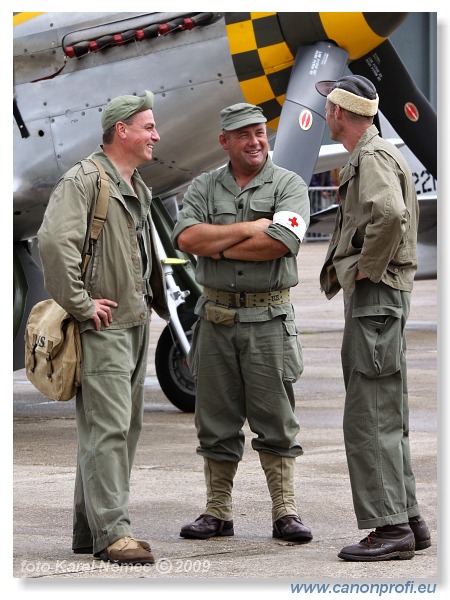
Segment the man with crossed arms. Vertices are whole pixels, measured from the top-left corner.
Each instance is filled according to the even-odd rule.
[[[196,280],[205,288],[194,309],[199,318],[193,329],[192,345],[188,360],[191,371],[196,381],[196,409],[195,420],[199,442],[197,453],[203,456],[207,498],[206,509],[195,521],[182,527],[180,535],[186,538],[205,538],[234,535],[231,498],[234,476],[244,451],[244,434],[242,428],[246,419],[255,435],[251,445],[258,453],[272,499],[273,537],[299,542],[309,542],[312,538],[311,530],[300,521],[295,502],[294,479],[295,458],[304,452],[295,438],[300,428],[296,417],[293,385],[303,370],[302,352],[289,295],[291,287],[298,284],[297,255],[310,218],[310,207],[307,185],[298,175],[274,165],[267,153],[269,149],[264,115],[260,107],[243,102],[221,110],[220,144],[230,157],[225,167],[197,177],[186,192],[182,211],[173,233],[173,241],[180,250],[197,255]]]

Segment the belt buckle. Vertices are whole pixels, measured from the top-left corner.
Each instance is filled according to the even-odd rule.
[[[245,308],[246,306],[246,293],[244,292],[239,292],[239,304],[241,308]]]

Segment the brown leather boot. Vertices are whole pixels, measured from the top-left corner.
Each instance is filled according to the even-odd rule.
[[[338,557],[351,561],[376,561],[398,559],[411,559],[414,555],[415,542],[414,535],[408,523],[396,525],[388,525],[377,528],[357,544],[346,546],[338,553]]]
[[[413,517],[409,519],[409,525],[414,534],[415,542],[415,550],[418,551],[425,549],[431,546],[431,536],[428,528],[424,519],[420,516]]]
[[[301,519],[298,515],[295,498],[295,458],[275,455],[267,452],[260,451],[259,454],[260,461],[265,474],[268,487],[272,502],[272,517],[273,525],[272,536],[283,540],[304,543],[311,541],[313,537],[310,529],[302,523]]]
[[[211,537],[233,536],[234,532],[232,516],[232,496],[233,482],[238,466],[238,462],[226,461],[218,461],[204,456],[204,473],[206,488],[207,501],[205,511],[194,521],[183,526],[180,532],[180,537],[187,538],[207,539]]]
[[[297,515],[288,515],[278,519],[278,520],[273,523],[273,538],[280,538],[286,541],[293,541],[302,543],[306,543],[312,540],[313,536],[310,529],[302,523],[301,518]]]
[[[233,520],[222,520],[207,514],[202,514],[193,522],[181,527],[180,536],[184,538],[207,539],[212,537],[233,536],[234,534]]]
[[[95,553],[95,555],[93,552],[93,546],[91,545],[89,546],[74,548],[73,551],[76,554],[93,554],[95,558],[100,556],[100,552]],[[145,541],[139,540],[137,540],[140,546],[141,546],[146,550],[151,551],[151,548],[149,543]]]
[[[119,564],[154,564],[155,560],[153,555],[149,551],[144,549],[132,536],[126,536],[116,541],[100,552],[99,556],[101,560]]]

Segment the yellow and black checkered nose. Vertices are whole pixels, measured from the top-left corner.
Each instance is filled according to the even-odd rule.
[[[225,13],[226,29],[235,70],[243,94],[247,102],[261,106],[268,121],[267,125],[273,129],[277,129],[280,115],[296,53],[301,46],[313,44],[319,41],[330,41],[348,52],[350,61],[357,59],[379,46],[406,17],[408,13],[361,13],[357,12],[333,13],[279,13],[273,12],[259,13],[247,12],[245,13]]]
[[[267,126],[276,130],[289,79],[294,58],[288,46],[284,40],[276,13],[225,13],[226,28],[235,70],[243,93],[247,102],[260,106],[268,121]]]

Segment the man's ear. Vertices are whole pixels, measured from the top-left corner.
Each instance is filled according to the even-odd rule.
[[[223,132],[222,131],[219,135],[219,141],[222,147],[225,151],[228,151],[228,143],[227,138]]]
[[[337,118],[341,118],[342,115],[341,108],[340,106],[336,104],[335,106],[334,113],[334,117]]]
[[[115,126],[116,128],[116,132],[119,136],[123,138],[125,136],[126,124],[120,121],[118,122],[117,122]]]

